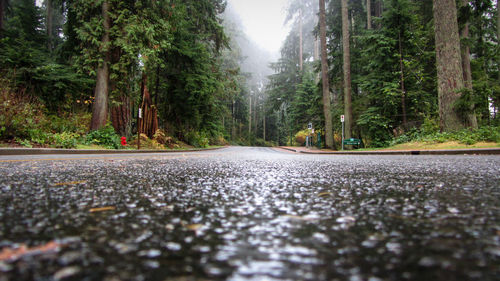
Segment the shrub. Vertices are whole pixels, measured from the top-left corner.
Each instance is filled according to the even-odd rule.
[[[119,149],[121,147],[120,136],[116,134],[113,127],[109,125],[107,125],[100,129],[89,132],[85,137],[85,143],[91,145],[89,144],[94,144],[103,146],[107,148]]]
[[[60,148],[75,148],[77,145],[79,136],[77,133],[63,132],[62,133],[58,133],[53,135],[54,143],[55,147]]]
[[[413,141],[432,142],[442,143],[450,141],[456,141],[468,145],[472,145],[478,142],[500,142],[500,128],[493,126],[486,126],[473,130],[469,129],[465,129],[454,132],[440,132],[434,131],[434,127],[430,129],[423,126],[419,131],[411,131],[393,140],[391,144],[394,145]]]
[[[49,124],[50,122],[45,119],[45,108],[39,103],[32,103],[26,98],[21,97],[6,89],[2,89],[0,95],[0,116],[0,139],[34,139],[43,142],[46,138],[38,132],[42,124]]]
[[[207,138],[205,133],[201,133],[201,134],[195,131],[191,131],[186,134],[186,140],[190,145],[203,148],[208,146],[209,144],[209,139]]]
[[[295,142],[300,146],[301,146],[305,145],[306,139],[306,137],[310,135],[311,133],[311,131],[307,129],[308,130],[303,130],[296,133],[295,136]]]
[[[216,136],[212,137],[209,140],[209,142],[211,145],[222,146],[228,145],[228,143],[225,138],[221,135]]]

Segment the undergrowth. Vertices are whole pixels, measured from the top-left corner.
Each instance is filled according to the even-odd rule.
[[[391,142],[391,146],[405,143],[414,142],[442,143],[450,141],[456,141],[463,144],[472,145],[478,142],[493,142],[500,143],[500,126],[484,126],[477,129],[465,129],[453,132],[449,132],[429,131],[424,128],[411,130],[403,135],[395,139]]]

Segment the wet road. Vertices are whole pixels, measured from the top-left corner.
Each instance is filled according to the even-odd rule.
[[[216,151],[169,154],[86,156],[0,157],[0,280],[183,280],[481,280],[500,280],[500,156],[339,156],[290,154],[266,148],[230,148]]]

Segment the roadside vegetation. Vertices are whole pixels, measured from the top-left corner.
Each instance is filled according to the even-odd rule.
[[[0,146],[75,148],[90,147],[121,149],[136,147],[139,134],[142,148],[169,149],[231,145],[271,146],[276,145],[304,145],[308,135],[314,144],[340,150],[342,138],[341,115],[345,117],[345,137],[361,139],[365,148],[383,148],[412,143],[437,144],[452,142],[468,146],[480,143],[499,144],[500,124],[497,111],[500,105],[499,8],[492,0],[465,1],[421,0],[290,0],[286,20],[292,27],[282,46],[279,58],[274,62],[245,36],[241,21],[231,9],[231,3],[223,0],[142,0],[138,1],[96,0],[2,0],[0,6]],[[453,43],[453,48],[435,51],[448,44],[436,44],[440,41]],[[309,123],[315,130],[315,134],[307,130]]]

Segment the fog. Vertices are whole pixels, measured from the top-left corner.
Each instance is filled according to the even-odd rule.
[[[270,63],[277,60],[280,56],[280,50],[282,42],[290,30],[284,25],[285,17],[285,9],[287,0],[273,1],[266,1],[274,5],[274,9],[270,9],[269,5],[259,4],[260,1],[250,1],[234,0],[229,0],[224,16],[225,24],[227,28],[229,25],[232,30],[232,38],[239,48],[241,52],[242,59],[240,63],[241,71],[250,75],[248,82],[250,88],[256,88],[260,91],[262,91],[268,76],[274,73],[269,67]],[[264,20],[260,10],[265,11],[268,15],[267,21]],[[274,13],[275,18],[271,21],[269,18],[270,12]],[[242,8],[251,9],[244,13],[240,13]],[[252,37],[247,33],[253,33]],[[264,24],[264,29],[267,27],[267,31],[262,28]],[[266,6],[266,10],[261,8]],[[267,44],[265,40],[270,40]]]

